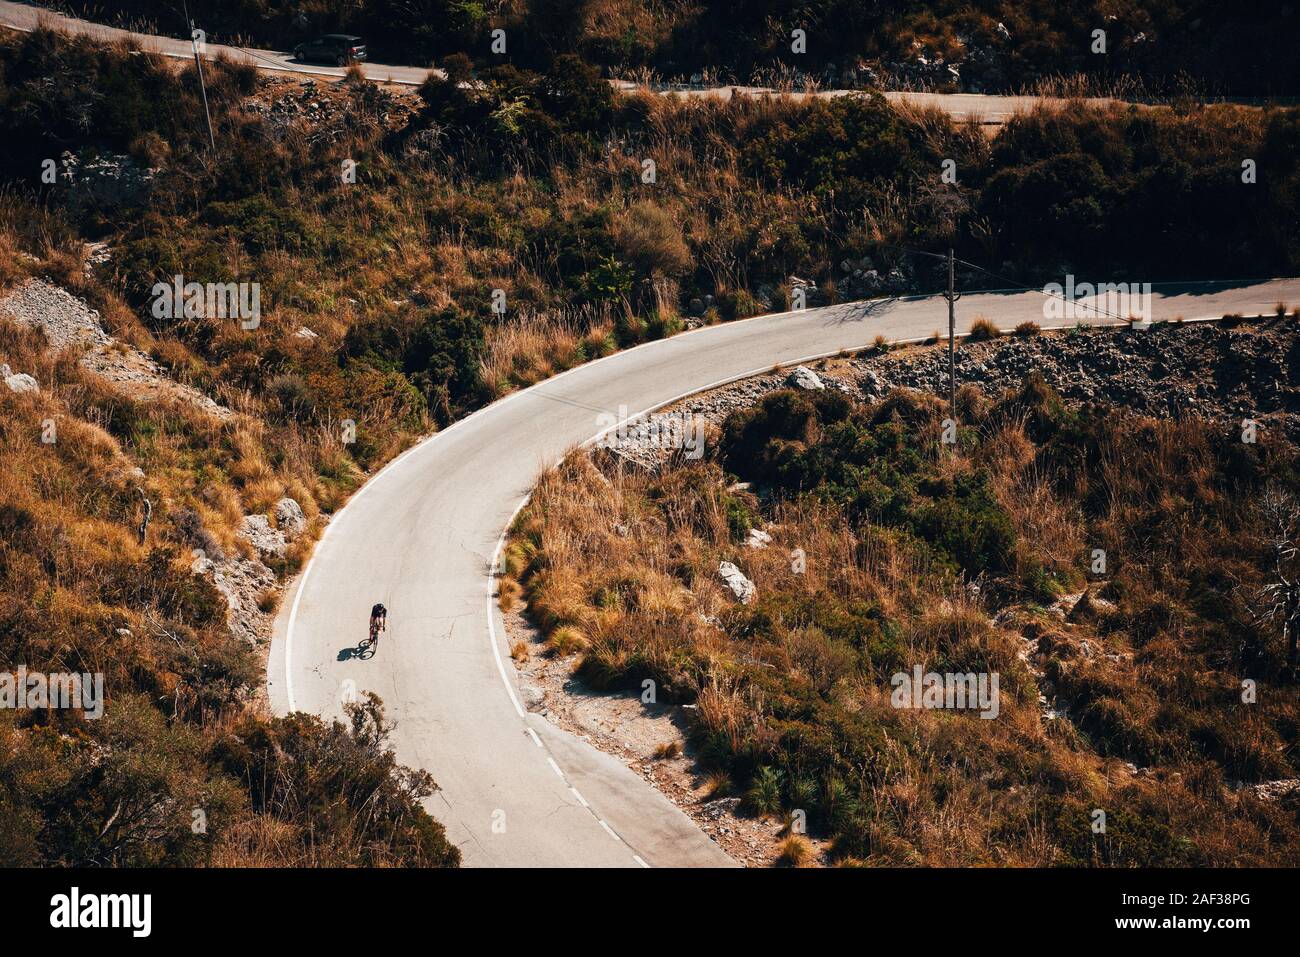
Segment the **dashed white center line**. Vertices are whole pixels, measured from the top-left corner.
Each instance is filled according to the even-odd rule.
[[[563,781],[564,775],[554,758],[548,755],[547,760],[554,771]]]
[[[570,791],[584,808],[589,808],[589,804],[578,791],[575,787],[570,786]]]
[[[607,825],[603,819],[598,819],[598,822],[603,829],[613,838],[621,843],[622,841],[621,837]]]
[[[543,744],[535,731],[530,727],[526,727],[526,732],[530,735],[537,747],[542,748]]]
[[[643,868],[650,869],[650,865],[638,855],[633,854],[633,859]]]

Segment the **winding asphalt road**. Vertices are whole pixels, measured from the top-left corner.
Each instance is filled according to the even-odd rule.
[[[193,58],[192,45],[185,40],[133,32],[66,16],[33,5],[3,0],[0,4],[0,25],[27,32],[42,24],[70,33],[89,36],[106,41],[131,39],[143,49],[182,59]],[[1061,104],[1066,101],[1038,97],[898,92],[884,93],[891,102],[938,108],[961,120],[972,118],[984,125],[999,126],[1014,114],[1039,103]],[[344,68],[295,62],[287,52],[206,43],[204,54],[210,57],[223,53],[237,62],[250,62],[262,70],[338,79],[344,75]],[[361,69],[373,81],[412,86],[420,85],[431,71],[442,76],[441,71],[418,67],[365,63]],[[767,88],[747,86],[722,86],[718,87],[660,90],[671,95],[728,99],[733,95],[766,96],[776,92]],[[809,94],[792,94],[795,98],[844,96],[854,91],[828,90]],[[618,90],[631,91],[643,88],[629,81],[610,81]],[[1094,98],[1090,103],[1103,104],[1108,100]]]
[[[817,308],[714,326],[644,345],[582,366],[509,396],[423,441],[385,467],[335,515],[309,564],[281,606],[269,667],[270,698],[277,711],[300,710],[337,717],[347,694],[376,691],[398,724],[392,741],[401,762],[430,770],[442,789],[428,804],[471,866],[724,866],[731,862],[679,810],[625,766],[522,707],[490,576],[504,531],[541,470],[601,432],[600,414],[644,413],[692,392],[786,364],[863,347],[882,334],[892,340],[920,339],[946,326],[946,302],[940,297],[920,297]],[[1251,282],[1158,285],[1153,303],[1153,318],[1217,318],[1226,313],[1267,314],[1278,300],[1300,303],[1300,279]],[[1043,324],[1043,295],[1030,292],[967,293],[960,302],[960,331],[979,313],[1006,329],[1028,319]],[[351,658],[347,652],[365,636],[368,610],[378,600],[390,608],[390,629],[374,659]]]
[[[538,473],[599,432],[602,414],[647,412],[679,397],[768,369],[863,347],[882,334],[892,340],[920,339],[946,326],[946,303],[940,297],[918,297],[804,310],[711,327],[643,346],[582,366],[499,401],[414,447],[384,468],[333,517],[310,562],[281,605],[268,668],[268,690],[278,713],[300,710],[330,718],[342,716],[344,701],[367,691],[377,691],[397,725],[392,740],[400,762],[429,770],[442,788],[427,804],[472,866],[728,866],[733,863],[675,806],[621,763],[523,708],[506,644],[492,574],[505,528],[525,500]],[[1226,313],[1263,314],[1277,301],[1300,302],[1300,280],[1158,285],[1153,317],[1216,318]],[[963,297],[961,329],[980,313],[1007,329],[1025,320],[1043,323],[1043,297],[1035,292],[987,292]],[[890,93],[891,99],[937,106],[954,115],[998,124],[1032,98]],[[0,1],[0,25],[28,31],[42,22],[66,31],[113,41],[127,32],[58,15],[24,4]],[[339,78],[341,69],[292,63],[284,53],[207,45],[208,56],[221,52],[269,70]],[[378,600],[390,608],[390,630],[372,659],[352,654],[365,632],[369,607]],[[368,63],[364,70],[373,80],[420,84],[428,70]],[[130,33],[141,47],[183,59],[193,55],[186,41]],[[729,88],[687,91],[685,95],[730,96]]]

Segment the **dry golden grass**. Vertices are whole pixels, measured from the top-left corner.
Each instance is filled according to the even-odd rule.
[[[522,590],[518,582],[508,578],[501,578],[498,582],[498,605],[502,612],[509,613],[513,608]]]
[[[678,757],[681,753],[681,744],[677,741],[673,741],[656,746],[652,755],[655,760],[669,760]]]
[[[564,653],[580,655],[577,675],[599,687],[631,673],[655,675],[676,696],[694,703],[690,724],[709,755],[736,754],[778,764],[792,716],[775,705],[772,681],[791,695],[813,688],[822,707],[858,728],[877,730],[861,785],[871,797],[853,843],[835,845],[840,862],[896,866],[1052,866],[1081,859],[1098,866],[1115,862],[1112,851],[1088,849],[1061,832],[1061,819],[1043,815],[1049,794],[1087,827],[1086,808],[1133,801],[1134,813],[1161,822],[1187,836],[1203,859],[1221,863],[1269,860],[1268,852],[1241,853],[1231,842],[1260,824],[1235,821],[1241,802],[1216,784],[1199,790],[1134,779],[1118,759],[1099,753],[1070,719],[1043,720],[1038,699],[1040,684],[1020,654],[1041,633],[1071,665],[1073,687],[1088,688],[1111,723],[1140,730],[1159,726],[1164,697],[1185,693],[1168,672],[1201,667],[1177,640],[1158,638],[1138,658],[1127,639],[1099,621],[1058,622],[1033,605],[1014,605],[993,624],[994,608],[884,529],[847,521],[839,509],[806,498],[766,503],[763,526],[774,538],[768,549],[744,549],[727,519],[727,482],[708,462],[676,462],[651,475],[598,453],[574,455],[544,476],[511,536],[512,573],[525,581],[530,613]],[[1062,490],[1028,437],[1023,415],[990,422],[991,400],[964,389],[958,403],[980,434],[976,449],[939,456],[935,421],[920,422],[914,441],[942,481],[955,483],[976,473],[990,475],[992,495],[1011,520],[1017,540],[1010,577],[1041,568],[1065,587],[1082,587],[1088,549],[1100,542],[1126,541],[1150,519],[1150,506],[1174,516],[1189,485],[1214,508],[1231,508],[1216,486],[1212,446],[1194,424],[1153,426],[1137,421],[1102,440],[1097,481],[1111,488],[1109,514],[1087,523],[1074,499],[1087,488]],[[998,672],[1001,696],[998,720],[893,708],[888,682],[788,609],[828,599],[871,604],[894,625],[897,659],[930,669]],[[754,583],[771,619],[760,636],[735,633],[749,620],[716,575],[721,560],[736,562]],[[1256,723],[1224,738],[1229,760],[1246,765],[1283,746],[1270,725]],[[732,790],[731,769],[714,756],[701,765],[708,800]],[[1183,562],[1210,568],[1220,559],[1212,538],[1183,542]],[[1141,491],[1152,475],[1179,475],[1162,501]],[[797,866],[805,859],[799,842],[782,848],[784,862]],[[807,556],[803,574],[792,571],[789,552],[798,546]],[[1112,656],[1081,657],[1081,639]],[[1133,860],[1166,851],[1128,848]],[[1128,583],[1128,593],[1140,608],[1148,599]],[[569,640],[575,631],[588,638],[585,648]],[[755,784],[740,785],[749,802]]]
[[[614,325],[611,311],[605,310],[564,311],[542,314],[529,313],[490,327],[486,336],[486,350],[481,363],[481,376],[490,394],[499,397],[517,388],[526,387],[580,363],[609,354],[616,347],[612,337]]]
[[[589,642],[585,635],[576,627],[566,625],[555,629],[548,638],[548,645],[558,655],[567,657],[585,650],[589,647]]]
[[[233,827],[223,830],[221,839],[213,853],[211,865],[217,867],[248,867],[261,868],[311,866],[302,852],[299,831],[294,825],[262,815],[244,819]]]
[[[992,339],[1000,336],[1001,332],[992,321],[982,316],[977,316],[970,327],[968,338],[973,341]]]
[[[797,834],[791,834],[784,838],[778,846],[778,854],[776,860],[777,866],[792,867],[805,867],[811,862],[813,855],[812,847],[807,838]]]
[[[283,593],[281,589],[277,587],[271,587],[262,591],[258,597],[257,604],[259,610],[266,614],[272,614],[278,609]]]
[[[703,800],[711,800],[729,795],[733,788],[732,782],[729,774],[720,770],[706,774],[703,785]]]
[[[1076,580],[1085,549],[1085,522],[1078,508],[1064,501],[1053,486],[1052,478],[1036,462],[1036,448],[1026,436],[1022,420],[1004,423],[982,442],[979,457],[992,477],[995,495],[1014,523],[1018,538],[1025,546],[1018,554],[1017,572],[1021,572],[1031,562],[1046,560],[1048,569],[1055,574]]]

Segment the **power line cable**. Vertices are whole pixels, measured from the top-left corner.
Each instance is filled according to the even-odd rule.
[[[1009,288],[1039,293],[1047,298],[1054,298],[1073,305],[1077,300],[1072,300],[1061,294],[1053,293],[1043,289],[1028,286],[974,263],[955,257],[955,262],[984,273],[993,278],[1008,284]],[[888,243],[880,243],[879,245],[898,250],[905,253],[929,257],[947,262],[948,256]],[[1092,312],[1127,323],[1128,317],[1109,312],[1097,305],[1090,307]]]

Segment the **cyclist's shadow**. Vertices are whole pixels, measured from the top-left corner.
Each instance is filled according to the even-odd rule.
[[[362,640],[356,647],[346,647],[340,650],[336,659],[341,662],[354,659],[365,660],[373,658],[376,652],[375,644],[369,638]]]

